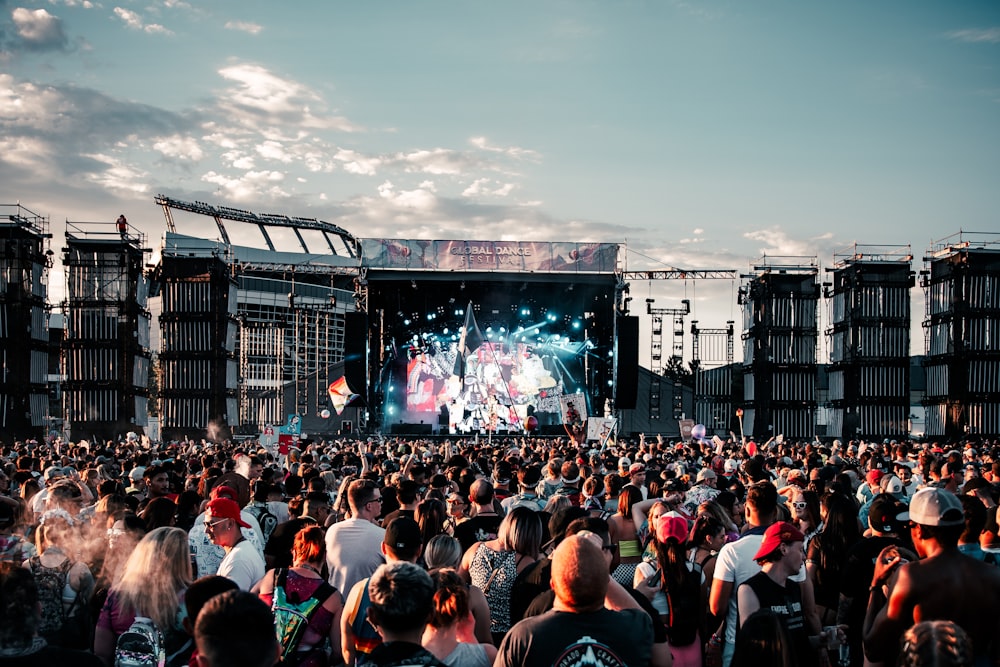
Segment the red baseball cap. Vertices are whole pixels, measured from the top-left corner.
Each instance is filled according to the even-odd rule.
[[[783,544],[788,544],[800,541],[804,541],[805,537],[803,533],[791,523],[785,522],[778,522],[773,524],[765,531],[763,540],[759,549],[753,558],[756,561],[765,558],[771,554]]]
[[[246,528],[252,527],[242,520],[239,505],[233,500],[226,498],[215,498],[208,503],[206,511],[211,514],[213,519],[230,519],[236,522],[240,526]]]

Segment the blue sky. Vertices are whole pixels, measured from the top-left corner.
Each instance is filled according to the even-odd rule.
[[[324,219],[365,237],[460,238],[628,242],[628,268],[734,268],[743,271],[761,254],[816,256],[823,267],[831,265],[834,251],[852,244],[912,244],[916,270],[928,243],[959,231],[1000,231],[1000,3],[907,1],[812,3],[773,0],[721,1],[332,2],[34,1],[0,0],[0,203],[19,202],[52,220],[55,249],[62,245],[63,221],[113,221],[122,211],[156,243],[165,226],[153,194]],[[635,304],[652,295],[663,308],[688,297],[703,328],[738,319],[734,284],[704,281],[631,285]],[[177,218],[181,233],[204,233],[206,219]],[[914,332],[919,335],[922,295],[915,289]],[[61,275],[54,275],[51,291],[61,293]]]

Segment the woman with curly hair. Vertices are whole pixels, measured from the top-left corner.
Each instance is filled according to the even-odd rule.
[[[108,665],[112,662],[118,637],[128,629],[137,617],[149,618],[163,634],[168,667],[186,665],[194,645],[182,626],[186,613],[183,601],[184,593],[192,580],[191,558],[187,535],[183,530],[172,527],[161,527],[145,535],[138,543],[126,562],[120,580],[111,587],[99,616],[94,641],[94,653]]]

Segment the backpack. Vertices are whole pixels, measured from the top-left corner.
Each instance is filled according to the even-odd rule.
[[[266,506],[255,505],[251,505],[246,508],[246,511],[255,517],[258,523],[262,533],[262,541],[266,544],[278,523],[277,517],[268,510]]]
[[[276,569],[272,603],[272,611],[274,615],[276,635],[281,648],[281,663],[284,667],[297,665],[300,659],[307,656],[299,654],[298,647],[312,614],[336,591],[331,585],[324,581],[319,585],[309,598],[300,601],[295,593],[286,593],[285,587],[287,580],[288,570],[283,568]],[[316,646],[317,651],[323,646]]]
[[[37,554],[29,559],[29,568],[35,580],[38,590],[38,598],[42,609],[38,632],[48,643],[58,646],[63,646],[62,637],[63,629],[69,615],[63,604],[63,593],[65,589],[72,564],[69,559],[64,560],[58,567],[52,568],[42,565],[40,558]],[[74,601],[70,611],[76,606],[79,596]]]
[[[120,635],[116,644],[114,660],[114,667],[164,667],[166,658],[162,635],[151,619],[144,617],[137,616],[127,631]]]

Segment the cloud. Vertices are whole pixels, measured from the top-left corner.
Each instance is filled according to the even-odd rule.
[[[137,192],[136,180],[149,172],[134,165],[142,152],[151,149],[162,155],[178,157],[182,146],[194,146],[186,140],[196,125],[190,118],[144,105],[115,99],[92,90],[68,86],[45,86],[19,81],[7,74],[0,74],[0,132],[5,150],[0,150],[0,164],[11,167],[0,179],[11,189],[32,187],[38,183],[72,187],[86,183],[96,183],[121,191]]]
[[[968,29],[951,31],[946,33],[946,37],[955,40],[968,43],[1000,43],[1000,27],[992,27],[984,29]]]
[[[63,29],[61,20],[44,9],[31,10],[21,7],[14,9],[11,15],[19,45],[27,50],[38,51],[64,51],[68,49],[68,39]]]
[[[288,193],[280,187],[280,183],[284,181],[285,175],[279,171],[250,171],[237,176],[227,176],[211,170],[202,176],[203,181],[218,186],[217,195],[222,198],[240,202],[253,200],[265,197],[274,199],[287,197]]]
[[[830,242],[833,238],[833,233],[829,232],[807,239],[798,239],[790,237],[787,232],[779,226],[773,226],[765,229],[754,230],[744,233],[743,238],[763,244],[757,249],[760,254],[768,256],[799,257],[814,257],[820,255],[827,256],[832,254],[833,246]]]
[[[491,145],[485,137],[473,137],[468,141],[474,146],[484,151],[502,154],[518,160],[527,160],[536,162],[540,160],[541,155],[536,151],[519,147],[501,147]]]
[[[173,35],[172,31],[159,24],[154,23],[146,24],[138,13],[121,7],[115,7],[113,11],[114,15],[122,21],[128,28],[145,32],[148,34],[156,34]]]
[[[505,197],[511,194],[515,188],[514,184],[510,183],[498,184],[498,187],[491,187],[492,184],[497,182],[487,178],[478,178],[462,192],[462,197],[482,197],[486,196],[499,197]]]
[[[306,86],[295,81],[281,78],[262,66],[251,64],[238,64],[219,69],[219,75],[234,85],[219,94],[220,105],[224,111],[234,114],[231,119],[246,127],[259,128],[263,126],[279,124],[313,130],[325,129],[346,132],[358,132],[361,128],[344,118],[326,113],[321,98]],[[311,105],[317,105],[318,111],[314,112]]]
[[[225,22],[224,27],[225,29],[239,31],[253,35],[257,35],[263,30],[263,26],[255,23],[240,21],[231,21],[233,20]]]
[[[148,177],[147,173],[131,165],[127,164],[119,158],[111,155],[96,154],[88,156],[97,162],[107,165],[103,170],[95,171],[88,175],[88,180],[108,190],[115,190],[135,194],[145,194],[149,192]]]
[[[334,156],[335,160],[342,162],[344,171],[348,173],[360,175],[374,176],[378,168],[382,163],[382,159],[375,157],[368,157],[349,149],[340,149]]]
[[[388,201],[398,208],[426,211],[436,208],[437,198],[431,188],[421,187],[411,190],[396,190],[391,182],[386,181],[378,187],[379,196]]]
[[[175,134],[168,137],[161,138],[153,143],[153,148],[166,156],[182,160],[199,161],[203,158],[204,154],[197,141],[192,137]]]

